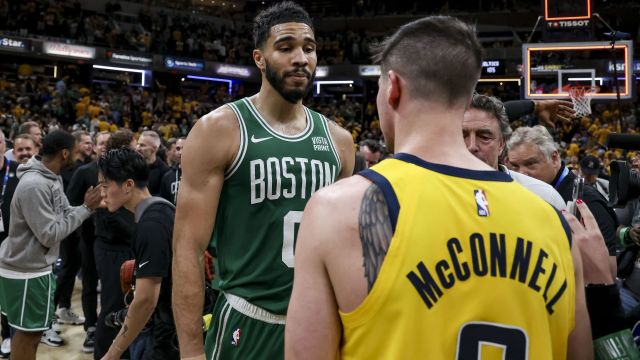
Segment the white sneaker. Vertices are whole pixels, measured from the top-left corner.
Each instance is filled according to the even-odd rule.
[[[59,334],[62,332],[62,326],[58,321],[57,316],[54,316],[54,318],[52,321],[51,329],[55,331],[58,335]]]
[[[11,350],[11,339],[9,338],[7,338],[3,340],[0,348],[0,357],[3,358],[8,358],[10,354]]]
[[[41,343],[54,347],[58,347],[64,344],[64,343],[63,339],[52,329],[51,329],[44,331],[44,332],[41,338]]]
[[[56,311],[57,316],[59,324],[81,325],[85,323],[85,318],[76,314],[67,308],[61,308]]]

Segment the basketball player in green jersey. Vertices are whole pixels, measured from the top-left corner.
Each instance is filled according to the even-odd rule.
[[[311,20],[305,10],[292,2],[283,2],[266,9],[255,18],[254,31],[255,48],[253,58],[262,75],[262,85],[259,94],[223,106],[200,119],[188,137],[183,152],[183,175],[178,198],[173,251],[173,307],[182,359],[204,359],[202,338],[203,278],[203,251],[209,247],[216,252],[216,284],[221,293],[215,306],[212,323],[205,342],[206,359],[283,359],[284,323],[293,280],[295,238],[303,210],[312,193],[352,173],[354,160],[353,140],[348,132],[302,105],[302,99],[312,85],[316,66],[316,44]]]

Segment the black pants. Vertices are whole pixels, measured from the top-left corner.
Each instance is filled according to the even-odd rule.
[[[10,326],[9,326],[7,317],[3,314],[0,315],[1,331],[1,337],[3,340],[9,338],[10,336]]]
[[[72,233],[60,243],[60,252],[61,266],[57,274],[57,285],[54,297],[54,303],[57,307],[70,308],[71,302],[71,298],[75,282],[75,278],[81,266],[81,257],[79,245],[80,240],[77,232]]]
[[[60,250],[60,256],[62,260],[62,265],[57,277],[57,286],[54,298],[54,303],[59,307],[70,308],[71,302],[71,298],[75,281],[75,277],[80,268],[82,271],[82,305],[85,322],[84,326],[85,330],[91,326],[95,326],[97,321],[97,285],[98,279],[93,248],[94,236],[90,234],[80,233],[80,230],[73,233],[61,243]]]
[[[121,309],[125,307],[123,294],[120,287],[120,267],[123,262],[132,258],[132,253],[130,247],[124,247],[118,248],[105,246],[97,240],[94,247],[95,253],[95,259],[99,277],[101,281],[102,290],[100,296],[101,309],[98,318],[95,336],[94,359],[100,359],[105,355],[116,336],[119,330],[107,327],[104,322],[105,317],[110,313]]]

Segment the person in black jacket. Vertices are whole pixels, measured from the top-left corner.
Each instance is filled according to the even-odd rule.
[[[516,129],[508,143],[508,154],[507,165],[512,169],[545,182],[555,187],[565,201],[573,201],[573,190],[574,182],[577,177],[561,160],[555,144],[547,129],[542,126],[535,126],[531,128],[523,127]],[[583,198],[596,220],[609,251],[609,263],[612,275],[616,275],[616,256],[617,242],[616,231],[618,224],[615,212],[608,207],[606,199],[591,187],[585,185]]]
[[[144,349],[141,359],[179,360],[180,356],[177,346],[176,334],[171,305],[171,278],[172,238],[175,208],[171,203],[157,197],[152,197],[147,187],[149,169],[142,156],[131,149],[122,148],[110,151],[99,159],[100,181],[103,186],[104,201],[110,211],[114,212],[121,208],[125,208],[134,213],[136,222],[133,239],[133,253],[135,261],[135,296],[129,306],[120,331],[103,359],[119,359],[134,341],[141,342]],[[141,338],[137,338],[150,319],[149,331]],[[132,354],[138,350],[130,349]]]
[[[185,140],[185,138],[179,138],[173,146],[174,148],[174,156],[173,160],[174,164],[163,176],[160,186],[160,196],[176,205],[180,181],[182,175],[181,162],[181,155]]]
[[[100,310],[96,327],[94,353],[94,359],[101,359],[106,353],[117,334],[117,330],[105,325],[105,319],[109,313],[125,308],[124,297],[120,287],[120,268],[123,262],[132,258],[131,240],[134,229],[134,217],[132,212],[122,208],[114,212],[110,212],[106,209],[100,209],[96,212],[95,221],[95,238],[94,251],[97,269],[103,290],[100,294]],[[107,145],[107,150],[118,149],[123,147],[134,148],[136,143],[132,132],[125,129],[112,134]],[[93,161],[91,171],[91,179],[98,183],[98,163]]]
[[[161,144],[161,140],[158,134],[154,131],[144,131],[140,136],[137,143],[136,149],[143,157],[146,163],[149,167],[149,173],[148,188],[152,196],[160,195],[160,186],[162,178],[165,173],[169,168],[157,155],[157,152]]]
[[[79,239],[80,265],[83,274],[82,281],[82,302],[83,312],[85,319],[84,324],[84,328],[86,332],[86,337],[83,344],[82,351],[88,353],[93,353],[95,341],[95,332],[98,318],[97,313],[97,304],[98,295],[97,290],[98,276],[94,251],[94,244],[96,236],[95,225],[96,215],[94,214],[91,218],[83,222],[81,228],[77,231]],[[97,185],[97,163],[93,161],[79,167],[75,172],[69,181],[69,185],[66,190],[67,197],[71,205],[76,206],[82,204],[84,193],[91,187]],[[96,156],[100,156],[105,152],[107,143],[110,137],[109,132],[99,132],[94,137],[94,145],[93,149]],[[97,211],[105,211],[101,209]]]

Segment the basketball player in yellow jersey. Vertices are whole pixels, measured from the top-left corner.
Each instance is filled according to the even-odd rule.
[[[298,238],[294,281],[285,334],[286,359],[416,359],[590,359],[593,353],[585,304],[579,253],[576,249],[575,271],[570,247],[571,233],[564,219],[553,208],[508,177],[492,169],[469,153],[461,135],[463,116],[481,71],[481,48],[472,27],[452,17],[427,17],[403,26],[379,47],[376,58],[382,69],[377,102],[383,133],[395,156],[355,176],[318,191],[306,206]]]

